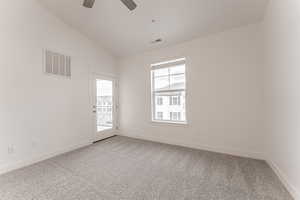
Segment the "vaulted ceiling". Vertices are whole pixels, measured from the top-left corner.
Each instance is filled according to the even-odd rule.
[[[96,0],[94,7],[90,9],[82,7],[83,0],[39,0],[42,4],[53,12],[60,18],[108,50],[116,56],[122,57],[153,49],[171,45],[190,40],[194,38],[218,32],[243,25],[259,22],[263,17],[268,0],[135,0],[138,6],[134,11],[130,11],[122,4],[120,0]],[[161,38],[162,42],[153,44],[151,41]]]

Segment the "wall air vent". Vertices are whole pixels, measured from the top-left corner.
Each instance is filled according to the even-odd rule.
[[[159,38],[153,41],[150,42],[153,44],[154,44],[162,42],[162,40],[163,39]]]
[[[48,50],[45,50],[45,72],[46,74],[50,74],[67,77],[71,78],[71,57]]]

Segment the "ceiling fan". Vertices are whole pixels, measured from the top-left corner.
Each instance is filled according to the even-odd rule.
[[[134,10],[137,6],[136,3],[132,0],[121,0],[121,1],[130,11]],[[88,8],[92,8],[95,2],[95,0],[84,0],[83,5],[83,6]]]

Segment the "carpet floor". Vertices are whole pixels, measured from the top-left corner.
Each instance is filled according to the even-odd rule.
[[[0,176],[0,200],[6,200],[293,200],[270,167],[263,161],[256,160],[198,150],[117,136],[82,149],[77,150],[4,175]]]

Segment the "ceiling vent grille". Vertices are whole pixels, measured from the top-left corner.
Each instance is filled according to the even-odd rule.
[[[49,50],[45,50],[45,73],[50,74],[62,76],[67,77],[71,77],[71,58],[72,57],[61,54],[53,52]]]

